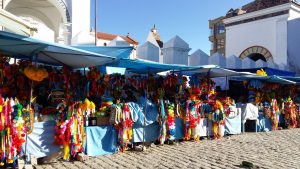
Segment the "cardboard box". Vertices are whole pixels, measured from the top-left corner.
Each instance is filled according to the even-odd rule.
[[[97,126],[110,125],[111,125],[110,122],[110,117],[97,117]]]

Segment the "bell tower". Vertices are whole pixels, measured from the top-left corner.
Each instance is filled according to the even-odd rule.
[[[66,0],[71,2],[71,9],[72,29],[72,45],[82,44],[83,43],[88,40],[85,38],[90,38],[90,17],[91,9],[90,4],[91,6],[90,0]]]

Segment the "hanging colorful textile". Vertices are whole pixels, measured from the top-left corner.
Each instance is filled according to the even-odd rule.
[[[200,140],[200,130],[199,128],[201,116],[200,117],[200,113],[201,107],[200,109],[201,103],[202,102],[198,101],[188,100],[186,104],[186,116],[184,122],[185,120],[185,129],[184,133],[185,137],[185,140],[190,140],[192,137],[192,139],[197,141]]]
[[[23,106],[16,101],[12,99],[8,99],[4,100],[1,96],[0,101],[0,128],[1,136],[0,153],[1,163],[0,161],[0,166],[2,166],[6,163],[10,164],[14,163],[15,166],[15,162],[17,159],[17,155],[20,153],[22,144],[25,142],[24,125],[24,121],[22,115],[23,110]]]
[[[26,134],[31,134],[33,130],[34,124],[34,113],[33,109],[28,106],[30,105],[27,105],[26,109],[23,109],[23,113],[24,127],[25,127],[24,129]]]
[[[64,154],[63,159],[69,161],[70,157],[74,157],[79,153],[83,152],[84,136],[85,138],[84,129],[84,121],[83,112],[88,110],[83,110],[81,109],[85,103],[76,102],[69,106],[68,106],[64,103],[59,104],[57,108],[59,117],[58,116],[57,122],[55,140],[55,144],[62,145],[64,146]]]
[[[118,131],[118,141],[120,145],[119,149],[122,153],[123,152],[128,149],[128,146],[130,142],[132,139],[132,128],[133,122],[128,104],[122,104],[118,103],[115,107],[114,118],[115,116],[115,127]]]
[[[175,123],[175,117],[174,108],[174,104],[169,102],[170,103],[167,103],[168,110],[167,111],[167,123],[168,137],[167,137],[169,141],[174,141],[175,139],[176,128]]]
[[[87,75],[87,80],[88,80],[90,85],[89,88],[87,95],[88,96],[93,96],[98,94],[98,88],[99,88],[98,84],[98,80],[99,80],[101,76],[100,77],[100,72],[94,67],[90,67],[90,70]]]
[[[166,120],[167,116],[166,115],[164,101],[160,99],[158,104],[160,105],[158,107],[159,111],[159,123],[161,127],[159,138],[159,141],[160,145],[163,145],[166,140],[167,131]]]

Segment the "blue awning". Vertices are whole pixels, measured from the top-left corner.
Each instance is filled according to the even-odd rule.
[[[280,76],[280,78],[282,78],[296,82],[298,84],[300,84],[300,77],[294,77],[284,76]]]
[[[73,46],[73,47],[84,50],[96,53],[103,55],[105,55],[115,57],[119,59],[123,58],[124,59],[129,59],[130,57],[130,55],[133,49],[134,48],[130,46],[128,47],[124,47],[106,46]]]
[[[232,70],[240,72],[247,72],[256,73],[256,71],[262,69],[266,72],[268,76],[274,76],[272,75],[281,76],[295,76],[296,73],[294,72],[287,71],[281,70],[265,67],[261,68],[257,68],[249,69],[232,69]]]
[[[296,84],[296,82],[291,80],[287,79],[277,76],[273,75],[274,76],[261,76],[254,74],[252,75],[240,77],[235,77],[231,79],[234,80],[242,80],[240,81],[249,80],[258,80],[271,83],[288,84]]]
[[[193,67],[183,65],[171,64],[163,64],[155,62],[139,59],[120,59],[108,64],[106,64],[106,66],[115,67],[126,68],[126,70],[135,73],[139,73],[143,74],[152,73],[156,73],[165,71],[174,70],[174,71],[190,69],[195,68],[195,67],[191,66]]]
[[[83,50],[59,44],[46,42],[28,37],[2,31],[0,31],[0,52],[11,56],[20,59],[30,60],[34,58],[37,62],[42,63],[60,66],[65,65],[75,68],[88,67],[102,65],[113,61],[116,57],[112,57]]]

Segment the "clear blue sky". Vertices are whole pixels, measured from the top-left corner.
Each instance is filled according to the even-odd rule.
[[[190,54],[199,48],[208,54],[211,46],[208,40],[209,33],[208,20],[224,15],[231,8],[237,8],[254,0],[97,0],[98,17],[97,24],[97,30],[103,32],[124,35],[128,33],[141,44],[145,43],[147,37],[150,29],[155,25],[161,35],[161,39],[165,42],[169,40],[176,35],[178,35],[190,45],[191,50]],[[91,24],[94,28],[94,6],[95,0],[91,0]]]

